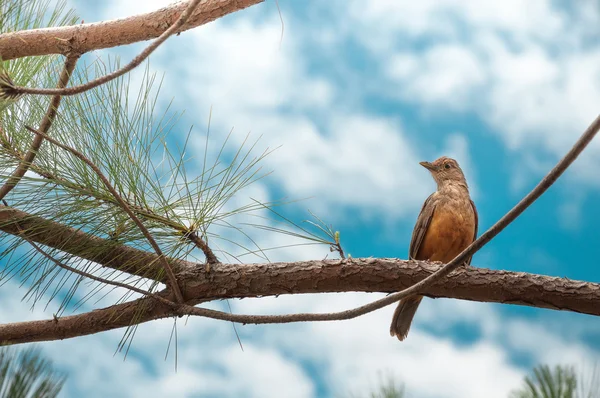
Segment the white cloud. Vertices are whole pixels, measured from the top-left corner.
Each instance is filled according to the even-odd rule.
[[[565,200],[558,208],[558,219],[562,227],[569,230],[577,230],[580,226],[582,221],[583,215],[583,198],[579,195],[569,195]]]
[[[459,54],[451,51],[466,38],[475,38],[487,32],[510,39],[513,44],[520,45],[542,40],[549,41],[555,40],[557,35],[562,34],[566,24],[563,17],[557,14],[548,1],[544,0],[526,1],[519,0],[500,2],[481,2],[453,0],[409,2],[399,2],[391,0],[379,0],[366,3],[358,1],[350,2],[348,14],[349,18],[344,30],[345,34],[355,34],[368,50],[373,51],[379,58],[386,59],[398,48],[410,48],[412,39],[419,47],[428,42],[437,47],[441,57],[439,60],[432,58],[425,63],[428,72],[437,72],[447,79],[439,81],[446,86],[469,78],[463,75],[455,76],[463,67],[479,76],[482,70],[476,71],[471,54],[455,60],[456,64],[444,62],[445,60],[452,61],[452,57]],[[435,81],[439,79],[435,73],[426,73]],[[438,91],[438,87],[426,86],[429,91]],[[451,103],[456,106],[456,100],[447,99],[447,104]],[[449,50],[444,50],[445,45]]]
[[[505,325],[503,333],[510,348],[520,354],[526,354],[530,355],[538,361],[542,363],[559,364],[573,364],[578,365],[582,363],[592,364],[598,361],[598,353],[575,340],[551,333],[542,325],[536,324],[522,320],[513,320]]]
[[[379,370],[392,373],[395,377],[404,382],[408,391],[412,396],[425,397],[503,397],[519,380],[522,374],[509,364],[502,349],[488,342],[481,341],[469,347],[458,347],[450,341],[413,330],[409,339],[402,343],[390,337],[387,332],[388,317],[371,317],[370,321],[355,322],[324,327],[318,327],[318,332],[328,340],[328,357],[333,358],[330,362],[330,372],[336,381],[347,380],[346,388],[352,390],[365,391],[374,377],[373,370]],[[372,369],[370,373],[365,374],[365,369]],[[385,315],[392,315],[387,310]]]
[[[556,13],[549,1],[543,0],[526,1],[522,0],[515,0],[491,2],[466,2],[458,0],[427,0],[416,3],[398,2],[391,0],[379,0],[366,3],[357,1],[351,3],[349,15],[354,18],[363,29],[356,30],[373,32],[375,37],[365,35],[364,40],[370,47],[388,49],[381,46],[381,42],[400,42],[404,38],[434,37],[441,39],[455,39],[461,36],[465,24],[470,28],[491,30],[511,34],[517,39],[545,39],[552,40],[566,25],[565,17]]]
[[[400,83],[391,87],[389,91],[397,91],[401,98],[412,101],[418,101],[433,105],[443,105],[453,108],[460,108],[474,100],[473,91],[481,87],[487,80],[479,58],[465,47],[460,45],[448,45],[440,44],[428,50],[423,54],[415,54],[411,52],[395,54],[387,67],[387,72],[392,79]]]
[[[288,397],[310,397],[315,395],[314,386],[300,366],[284,358],[280,352],[273,349],[255,347],[247,344],[242,353],[238,347],[233,346],[221,353],[231,372],[228,379],[235,379],[237,383],[230,383],[234,391],[229,395],[233,397],[245,396],[266,397],[280,397],[284,395]],[[216,385],[215,393],[223,397],[222,390],[220,385]],[[247,391],[252,391],[252,395],[248,394]]]
[[[408,139],[401,119],[376,116],[356,109],[355,89],[351,88],[343,92],[329,80],[309,72],[304,44],[316,38],[292,22],[286,25],[285,35],[281,43],[281,26],[278,16],[273,13],[257,22],[249,18],[215,22],[191,31],[162,47],[152,59],[152,69],[168,70],[161,96],[167,100],[173,95],[177,107],[182,107],[195,114],[192,121],[203,126],[208,110],[212,108],[211,131],[215,141],[234,127],[230,148],[236,148],[251,130],[251,140],[261,135],[258,147],[281,147],[263,161],[265,169],[275,171],[268,181],[278,185],[290,199],[315,198],[306,202],[306,207],[318,213],[330,213],[330,221],[341,215],[341,209],[349,207],[356,209],[359,217],[385,216],[388,221],[416,212],[432,188],[422,183],[425,177],[417,161],[425,159],[417,143]],[[480,85],[485,76],[478,76],[475,59],[458,46],[448,49],[442,47],[428,59],[427,66],[436,77],[435,81],[417,80],[407,91],[406,95],[427,95],[431,101],[440,101],[451,91],[458,97],[469,94],[469,84]],[[138,11],[130,2],[113,3],[104,8],[107,17],[121,16]],[[449,66],[455,61],[463,63],[454,69],[439,67],[438,57],[447,57]],[[198,152],[204,150],[204,139],[194,135],[192,142]],[[172,64],[172,54],[180,54],[183,47],[189,55]],[[462,79],[461,68],[470,68],[468,80]],[[461,165],[470,161],[462,151]],[[476,182],[472,172],[469,184],[475,188]]]
[[[283,188],[290,198],[319,197],[306,203],[314,211],[334,211],[341,206],[354,206],[368,216],[379,213],[393,218],[419,207],[428,192],[419,184],[420,179],[419,155],[415,145],[407,139],[401,121],[373,116],[348,109],[346,102],[328,81],[308,74],[306,62],[298,51],[299,32],[289,33],[279,50],[280,26],[275,18],[255,24],[245,19],[228,24],[215,23],[193,32],[189,44],[193,46],[193,56],[178,64],[178,75],[173,76],[194,83],[183,86],[167,83],[166,87],[177,87],[177,101],[194,104],[192,109],[207,110],[212,106],[211,130],[223,133],[234,126],[232,146],[241,143],[250,129],[254,135],[261,135],[260,145],[271,147],[282,146],[264,160],[264,164],[275,173],[269,178]],[[202,68],[194,60],[201,60]],[[396,200],[401,193],[403,201]]]

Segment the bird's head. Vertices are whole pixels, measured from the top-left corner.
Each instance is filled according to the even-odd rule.
[[[464,187],[468,189],[467,183],[464,174],[457,161],[448,157],[443,156],[432,162],[428,162],[424,161],[419,164],[429,170],[431,174],[438,186],[438,190],[448,184],[453,184],[464,185]]]

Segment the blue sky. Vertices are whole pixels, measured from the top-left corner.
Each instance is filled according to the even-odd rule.
[[[411,232],[422,202],[436,186],[418,162],[444,155],[455,157],[465,170],[479,211],[480,231],[487,229],[529,191],[578,137],[600,110],[600,46],[597,41],[600,10],[594,2],[510,1],[360,1],[296,2],[279,0],[285,27],[283,37],[276,5],[272,0],[173,38],[151,56],[151,70],[165,75],[160,103],[185,112],[170,142],[180,141],[194,124],[192,150],[202,154],[209,111],[212,107],[211,127],[215,148],[233,126],[232,149],[239,145],[250,130],[264,148],[282,146],[265,160],[265,167],[274,173],[245,191],[236,200],[244,201],[251,197],[265,200],[311,198],[288,206],[286,214],[300,222],[310,209],[340,230],[346,251],[357,257],[406,257]],[[179,325],[179,363],[175,373],[172,358],[163,360],[173,321],[166,320],[140,326],[128,359],[113,354],[123,331],[115,331],[41,346],[70,376],[63,396],[312,397],[333,397],[363,393],[378,383],[378,374],[391,375],[405,383],[410,397],[502,397],[518,385],[528,368],[539,362],[592,366],[598,359],[600,323],[592,316],[529,308],[438,299],[423,301],[408,339],[403,344],[389,337],[388,328],[393,306],[351,321],[333,323],[237,327],[245,349],[241,352],[230,324],[196,318]],[[597,234],[599,189],[600,144],[597,140],[566,174],[521,217],[473,257],[473,265],[599,281]],[[277,313],[347,309],[380,296],[352,293],[231,301],[235,312]],[[112,0],[91,5],[83,0],[70,1],[86,22],[123,17],[159,8],[170,1]],[[0,313],[2,321],[49,318],[53,312],[19,302],[22,292],[9,283],[0,292],[9,309]],[[318,259],[328,253],[327,248],[279,249],[271,260]],[[256,237],[264,248],[291,243],[288,237],[261,234]],[[129,60],[141,44],[122,49],[95,52],[101,57],[116,53]]]

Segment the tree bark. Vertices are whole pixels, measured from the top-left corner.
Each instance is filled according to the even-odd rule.
[[[179,16],[187,6],[187,2],[179,2],[153,12],[116,20],[61,27],[46,28],[6,33],[0,35],[0,56],[4,61],[29,56],[36,56],[54,54],[61,54],[65,55],[72,51],[81,54],[94,50],[113,47],[147,40],[157,37],[176,21]],[[194,13],[179,31],[181,32],[208,23],[226,15],[259,3],[264,0],[209,0],[200,4]]]
[[[439,269],[440,265],[419,261],[368,258],[367,259],[333,260],[262,264],[218,264],[208,273],[201,267],[183,269],[179,275],[181,287],[187,304],[195,305],[203,301],[227,298],[258,297],[285,294],[340,292],[360,291],[365,292],[393,292],[408,287]],[[576,312],[600,316],[600,284],[540,275],[472,267],[463,267],[453,272],[444,280],[423,291],[424,295],[435,298],[443,297],[473,301],[512,304]],[[53,320],[34,321],[0,325],[0,342],[12,344],[63,339],[96,333],[167,317],[179,315],[176,309],[151,298],[142,298],[131,302],[93,311],[88,313],[64,317]],[[161,296],[168,298],[167,292],[160,292]],[[137,306],[144,303],[143,311]]]

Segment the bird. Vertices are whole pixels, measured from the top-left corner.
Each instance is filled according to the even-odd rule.
[[[426,199],[422,207],[413,231],[409,248],[409,259],[448,263],[476,239],[478,228],[478,214],[475,205],[470,196],[468,185],[463,172],[456,160],[448,157],[443,156],[432,162],[425,161],[418,163],[429,171],[437,185],[437,190]],[[390,328],[390,335],[402,341],[407,337],[413,318],[423,297],[419,295],[413,295],[402,299],[395,310]],[[465,264],[470,266],[471,256],[466,259]]]

